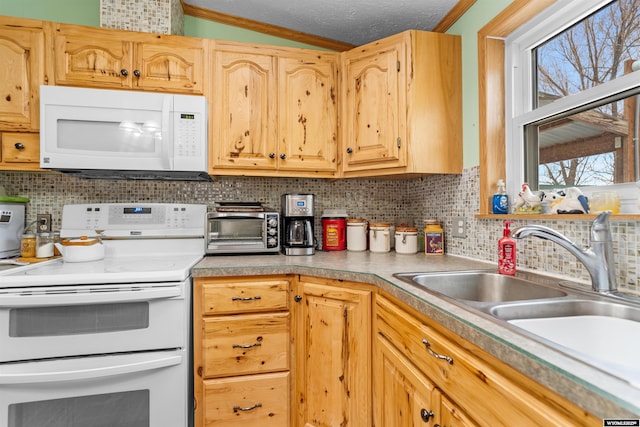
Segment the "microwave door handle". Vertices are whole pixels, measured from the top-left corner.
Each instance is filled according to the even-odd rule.
[[[119,375],[134,373],[155,369],[164,368],[182,363],[183,355],[173,355],[149,360],[127,362],[126,358],[120,363],[114,365],[100,366],[96,364],[92,366],[92,362],[78,369],[78,364],[76,360],[66,360],[55,362],[60,367],[54,371],[46,372],[37,372],[27,373],[19,367],[25,364],[16,364],[16,372],[11,372],[13,367],[10,364],[0,369],[0,384],[28,384],[54,382],[86,380],[92,380]],[[104,364],[104,360],[100,363]]]
[[[167,170],[173,170],[174,168],[173,162],[174,158],[173,147],[173,124],[171,114],[173,101],[173,97],[170,95],[166,95],[163,97],[162,118],[162,128],[161,135],[162,139],[161,143],[162,151],[162,159],[163,167]]]
[[[74,292],[54,294],[31,295],[19,294],[11,294],[0,296],[0,307],[14,308],[19,307],[26,307],[87,304],[102,303],[112,303],[142,301],[148,301],[158,299],[167,299],[181,296],[181,289],[176,287],[145,290],[124,291],[110,292]]]

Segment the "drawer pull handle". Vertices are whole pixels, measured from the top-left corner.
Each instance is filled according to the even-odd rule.
[[[231,297],[232,301],[248,301],[257,300],[261,300],[261,296],[255,296],[253,297]]]
[[[423,407],[420,411],[420,415],[421,419],[425,422],[428,422],[431,417],[435,417],[435,415],[433,411],[428,410],[424,408]]]
[[[21,151],[25,149],[25,145],[24,144],[20,142],[16,142],[14,145],[14,146],[17,150]]]
[[[256,403],[256,404],[250,407],[246,407],[234,406],[233,409],[234,413],[236,413],[239,411],[243,411],[245,412],[250,411],[254,409],[262,407],[262,404],[260,403]]]
[[[433,351],[430,347],[430,343],[425,337],[422,341],[422,342],[425,346],[429,354],[436,358],[441,359],[446,361],[450,364],[453,364],[453,358],[449,356],[439,354]]]
[[[258,342],[257,343],[245,345],[235,344],[232,345],[232,348],[248,349],[261,346],[261,344],[262,343]]]

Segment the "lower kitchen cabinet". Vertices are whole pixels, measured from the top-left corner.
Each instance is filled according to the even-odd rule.
[[[478,426],[466,414],[442,394],[428,378],[397,349],[383,337],[379,335],[375,337],[373,361],[374,417],[374,426],[381,427],[441,426],[452,427],[469,427]]]
[[[194,325],[194,373],[195,427],[220,426],[266,427],[270,426],[285,427],[289,425],[291,417],[290,404],[290,366],[291,326],[289,308],[291,280],[288,276],[261,277],[195,278],[194,283],[194,303],[193,307]]]
[[[331,426],[358,427],[371,426],[371,339],[371,289],[361,284],[302,276],[295,287],[294,298],[295,321],[295,384],[294,403],[297,413],[295,425],[309,427]]]
[[[427,420],[432,426],[473,425],[490,427],[505,426],[600,426],[602,421],[548,390],[432,320],[417,313],[413,313],[379,294],[374,305],[374,353],[376,357],[374,368],[374,412],[378,422],[383,411],[398,410],[394,407],[402,404],[409,412],[421,411],[423,406],[435,414]],[[409,398],[405,390],[411,387],[421,390],[420,395],[433,395],[433,388],[441,390],[442,396],[438,404],[432,396],[429,402],[423,397],[418,401],[408,403],[401,400]],[[410,416],[398,418],[398,423],[385,423],[384,418],[375,426],[384,425],[414,426],[430,424],[413,420]],[[389,404],[390,395],[385,382],[394,384],[395,403]],[[400,398],[396,395],[398,388],[401,392]]]

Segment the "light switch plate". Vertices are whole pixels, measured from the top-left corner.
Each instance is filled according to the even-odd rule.
[[[466,238],[467,221],[465,217],[452,217],[452,237]]]

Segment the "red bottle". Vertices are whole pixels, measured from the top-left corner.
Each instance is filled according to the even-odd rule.
[[[511,275],[515,275],[516,271],[516,242],[511,236],[511,231],[509,227],[512,221],[504,221],[503,237],[498,242],[498,271],[500,274]]]

